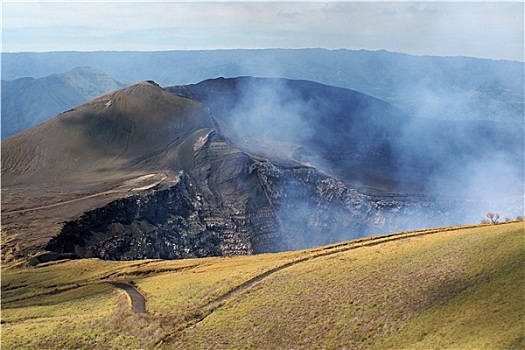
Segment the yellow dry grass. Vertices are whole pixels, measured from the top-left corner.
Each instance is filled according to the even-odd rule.
[[[107,262],[94,259],[62,262],[31,268],[2,267],[2,349],[122,348],[161,348],[204,349],[259,348],[270,349],[409,348],[428,349],[465,348],[518,349],[524,346],[523,322],[524,318],[524,223],[513,223],[454,230],[390,241],[377,244],[380,240],[366,240],[302,251],[241,257],[195,259],[172,261]],[[132,281],[147,298],[148,315],[133,315],[122,292],[105,282],[111,280]],[[268,271],[272,272],[218,304],[211,303],[226,293]]]

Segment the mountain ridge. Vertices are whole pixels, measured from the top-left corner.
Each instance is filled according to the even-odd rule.
[[[22,78],[14,80],[2,80],[2,140],[48,119],[53,116],[112,91],[117,90],[126,85],[110,77],[98,69],[90,67],[77,67],[65,73],[55,74],[40,78]]]
[[[391,103],[406,113],[419,117],[453,120],[457,119],[506,120],[521,122],[523,114],[523,93],[524,66],[521,62],[503,61],[466,57],[417,56],[386,51],[306,49],[263,49],[257,50],[160,51],[156,52],[65,52],[4,54],[2,58],[2,79],[12,79],[23,76],[40,76],[55,73],[78,66],[94,66],[123,81],[139,81],[152,79],[164,86],[185,85],[216,77],[259,76],[309,80],[359,91]]]

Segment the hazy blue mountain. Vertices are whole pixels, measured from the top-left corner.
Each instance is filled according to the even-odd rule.
[[[165,51],[161,52],[59,52],[37,53],[3,53],[2,58],[2,79],[13,79],[29,76],[40,77],[81,66],[97,67],[120,81],[134,82],[151,79],[164,86],[189,84],[216,77],[258,76],[308,80],[359,91],[391,103],[405,112],[418,117],[437,119],[464,120],[523,121],[524,105],[524,62],[455,57],[416,56],[386,51],[305,49],[294,50],[267,49],[262,50]]]
[[[37,79],[28,77],[12,80],[2,80],[2,102],[1,106],[2,122],[2,139],[13,135],[60,113],[112,91],[121,88],[125,85],[96,68],[86,67],[81,67],[62,74],[55,74]]]

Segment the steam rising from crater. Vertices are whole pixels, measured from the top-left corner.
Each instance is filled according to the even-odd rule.
[[[276,80],[268,84],[259,84],[250,81],[243,85],[238,101],[231,112],[231,118],[233,129],[245,138],[264,142],[281,141],[292,143],[301,143],[310,139],[313,134],[312,126],[307,119],[312,110],[309,102],[302,99],[297,92],[286,87],[284,81]]]
[[[421,116],[433,117],[449,105],[461,106],[451,111],[449,118],[458,119],[458,112],[474,116],[482,115],[476,106],[467,111],[468,103],[459,103],[453,88],[446,90],[442,81],[434,92],[426,82],[414,82],[414,86],[426,85],[419,96],[414,89],[412,95],[406,97],[418,100],[417,119],[360,93],[316,84],[276,79],[245,79],[236,86],[236,94],[227,121],[240,148],[269,159],[286,159],[285,166],[300,163],[313,166],[342,181],[348,190],[359,188],[361,208],[356,209],[350,195],[339,196],[323,203],[312,201],[305,188],[297,178],[291,178],[287,196],[278,207],[278,215],[289,233],[295,230],[295,242],[301,247],[309,246],[381,232],[449,225],[478,223],[487,211],[497,211],[503,216],[515,217],[523,214],[523,135],[523,124],[498,122],[483,120],[435,120]],[[363,222],[344,223],[337,219],[352,211],[362,211]],[[316,231],[316,237],[324,230],[328,241],[309,242],[309,231]],[[388,208],[387,193],[392,193],[405,204]],[[321,219],[317,215],[319,210],[332,212]],[[362,224],[364,221],[376,223],[370,227]],[[487,101],[487,105],[498,103]],[[387,207],[377,210],[382,205]]]

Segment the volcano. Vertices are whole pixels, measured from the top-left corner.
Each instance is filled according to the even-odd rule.
[[[471,214],[482,215],[472,204],[480,200],[468,196],[450,197],[451,186],[435,186],[436,181],[456,172],[455,166],[481,160],[487,154],[495,154],[513,164],[522,164],[524,157],[514,150],[523,147],[523,131],[515,126],[437,121],[412,118],[385,102],[358,92],[307,81],[242,77],[229,79],[219,78],[191,85],[162,88],[154,82],[146,81],[103,96],[2,141],[2,220],[7,237],[3,258],[31,256],[38,261],[77,257],[94,257],[113,260],[152,258],[172,259],[224,255],[249,254],[305,248],[382,232],[427,226],[460,223]]]

